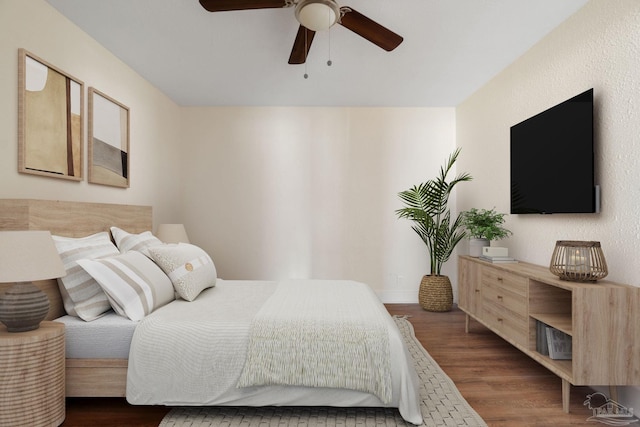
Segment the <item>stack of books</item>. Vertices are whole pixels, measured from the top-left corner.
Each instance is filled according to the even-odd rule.
[[[487,261],[493,263],[515,263],[519,262],[514,258],[509,256],[496,256],[484,255],[484,254],[479,257],[479,259]]]
[[[548,356],[552,359],[572,359],[572,337],[540,321],[536,321],[536,350],[543,355]]]
[[[508,255],[508,248],[504,247],[490,247],[483,247],[481,256],[479,258],[486,261],[494,263],[514,263],[518,261]]]
[[[546,334],[548,345],[549,357],[552,359],[572,359],[572,337],[552,327],[547,327],[546,330],[547,334]]]
[[[536,322],[536,349],[541,355],[549,356],[547,332],[548,325],[538,320]]]

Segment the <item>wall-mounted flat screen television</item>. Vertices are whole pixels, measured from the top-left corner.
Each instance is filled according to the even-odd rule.
[[[598,212],[594,182],[593,92],[592,88],[578,95],[511,127],[510,135],[511,181],[511,214],[591,213]]]

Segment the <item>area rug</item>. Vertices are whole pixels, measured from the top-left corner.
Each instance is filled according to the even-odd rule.
[[[396,408],[350,408],[316,407],[180,407],[171,410],[161,422],[160,427],[265,427],[269,426],[286,427],[331,427],[335,426],[344,427],[382,427],[403,426],[410,427],[414,425],[403,420]],[[394,318],[406,342],[413,359],[418,374],[422,382],[421,393],[421,408],[424,422],[423,426],[461,426],[486,427],[487,425],[462,396],[451,380],[416,339],[412,325],[407,319],[400,317]]]

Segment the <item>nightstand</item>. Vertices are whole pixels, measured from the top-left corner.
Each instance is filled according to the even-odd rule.
[[[65,420],[65,347],[64,324],[56,322],[44,321],[37,330],[17,333],[9,333],[4,326],[0,324],[0,427],[33,426],[59,426]]]

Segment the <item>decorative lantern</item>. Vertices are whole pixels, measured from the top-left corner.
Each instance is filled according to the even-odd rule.
[[[607,276],[608,272],[605,258],[601,248],[600,242],[594,241],[557,241],[551,260],[550,267],[550,271],[561,279],[571,281],[596,281]]]

